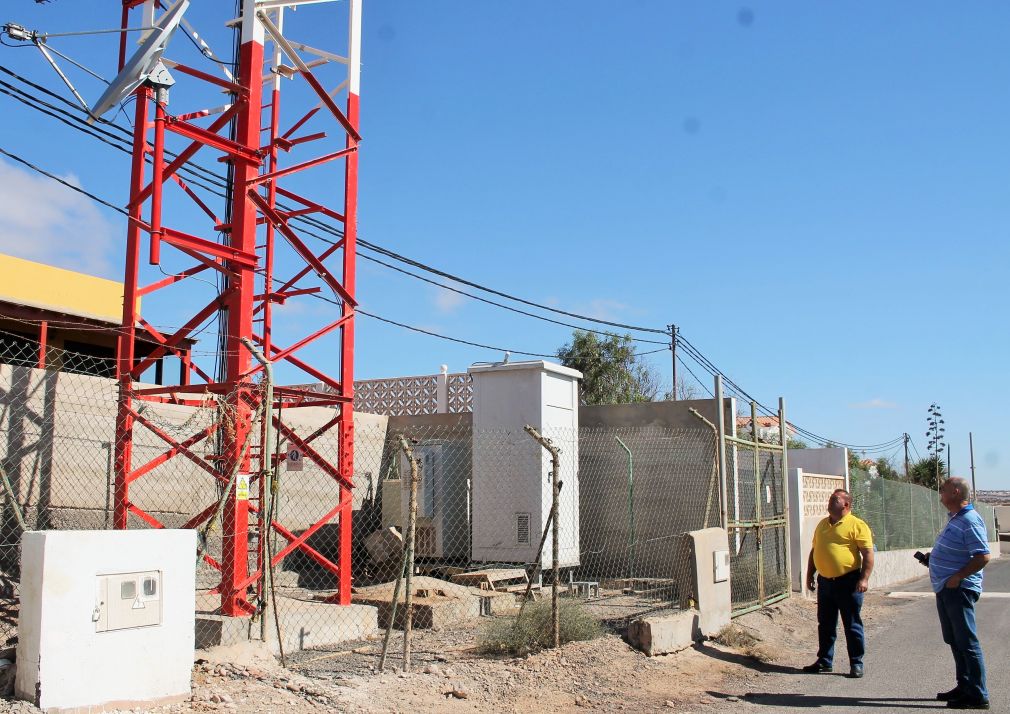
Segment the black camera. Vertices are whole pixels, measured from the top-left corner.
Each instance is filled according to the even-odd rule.
[[[929,567],[929,554],[925,554],[920,551],[916,551],[913,556],[918,562],[924,566]]]

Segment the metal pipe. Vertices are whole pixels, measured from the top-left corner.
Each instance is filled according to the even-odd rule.
[[[715,396],[717,417],[718,439],[718,455],[720,494],[720,511],[722,528],[728,528],[728,502],[727,479],[727,460],[725,439],[726,433],[724,397],[721,375],[715,375]]]
[[[706,418],[695,408],[690,408],[689,412],[706,424],[713,431],[714,441],[714,448],[715,452],[713,458],[712,477],[707,492],[706,505],[703,523],[703,528],[708,528],[710,514],[712,503],[712,493],[715,489],[719,474],[718,459],[719,439],[718,428]],[[722,499],[721,494],[719,496],[721,505]]]
[[[788,467],[788,425],[786,419],[784,398],[779,397],[778,413],[780,428],[780,440],[783,447],[781,468],[783,496],[782,510],[786,517],[786,523],[784,531],[784,542],[787,555],[785,560],[786,570],[786,582],[792,584],[792,566],[791,559],[788,555],[790,551],[791,536],[789,522],[790,505]]]
[[[631,451],[619,436],[615,435],[615,439],[627,453],[628,461],[627,492],[628,524],[628,549],[629,557],[628,576],[629,580],[634,578],[636,547],[636,536],[634,506],[634,485],[633,456]]]
[[[559,519],[560,467],[560,449],[549,439],[543,436],[531,425],[525,425],[524,430],[545,449],[551,454],[552,466],[551,478],[552,486],[552,504],[550,521],[552,528],[552,617],[553,647],[560,648],[560,622],[558,598],[558,591],[560,575],[559,570]]]
[[[756,403],[751,401],[751,427],[753,439],[754,495],[755,499],[754,506],[754,521],[758,524],[756,528],[755,543],[757,558],[758,584],[758,593],[759,603],[764,604],[765,597],[764,578],[762,518],[761,505],[761,474],[760,453],[758,436],[757,407]]]
[[[414,566],[414,556],[416,528],[417,495],[419,476],[419,468],[417,459],[410,444],[402,434],[399,437],[401,449],[408,458],[410,465],[410,479],[408,519],[406,537],[406,552],[407,570],[405,576],[405,616],[402,670],[409,673],[411,662],[411,650],[413,607],[412,588],[411,583]]]
[[[267,537],[272,517],[272,498],[274,458],[274,440],[272,436],[273,384],[274,386],[273,363],[246,337],[242,337],[241,341],[250,352],[253,358],[263,366],[264,396],[263,402],[264,426],[260,477],[262,498],[258,528],[259,534],[259,546],[261,554],[261,569],[265,582],[265,593],[271,593],[273,588],[272,568],[267,567],[268,562],[272,561],[273,553],[267,548]],[[260,615],[260,629],[261,641],[266,641],[268,607],[266,598],[262,598],[263,602]]]

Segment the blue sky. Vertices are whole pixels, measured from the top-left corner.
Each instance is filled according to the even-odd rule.
[[[879,443],[907,431],[923,453],[926,409],[932,401],[943,405],[956,473],[968,473],[968,430],[974,431],[978,486],[1010,489],[1010,450],[1003,404],[1010,386],[1006,365],[1010,210],[1010,53],[1010,6],[1000,3],[822,3],[628,2],[476,3],[367,0],[364,9],[360,236],[370,241],[494,288],[576,312],[659,329],[672,322],[719,367],[766,404],[783,395],[793,422],[845,443]],[[552,353],[569,338],[569,330],[476,304],[362,260],[358,293],[363,308],[380,315],[457,337],[520,351]],[[125,157],[2,97],[2,146],[115,202],[126,199]],[[453,372],[501,353],[446,342],[362,318],[358,322],[356,371],[360,378],[432,373],[444,362]],[[0,249],[120,276],[122,220],[112,211],[77,204],[72,225],[88,225],[90,251],[45,250],[12,240],[0,217]],[[96,4],[5,2],[7,18],[53,31],[117,25],[114,2],[100,18]],[[0,62],[56,90],[59,82],[33,50],[0,48]],[[57,45],[93,66],[112,67],[108,41],[91,39]],[[285,319],[310,324],[326,319],[325,306],[308,304]],[[669,381],[669,354],[647,356]],[[69,223],[65,212],[45,224],[54,237]],[[219,20],[197,1],[191,19]],[[29,181],[7,162],[5,183]],[[323,42],[320,28],[306,28],[307,40]]]

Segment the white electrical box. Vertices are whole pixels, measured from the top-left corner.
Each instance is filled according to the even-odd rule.
[[[730,558],[728,550],[718,550],[713,552],[713,582],[718,583],[728,581],[730,572]]]
[[[96,584],[96,603],[93,616],[96,632],[103,632],[160,625],[162,621],[162,577],[160,571],[148,571],[137,573],[123,573],[99,575]]]
[[[194,560],[197,550],[196,530],[149,529],[113,531],[28,531],[22,535],[15,694],[46,712],[148,710],[190,699],[195,631],[196,591]]]
[[[580,372],[544,360],[473,366],[469,369],[474,388],[472,461],[472,556],[475,561],[497,563],[531,563],[536,561],[540,538],[550,518],[552,500],[551,457],[522,427],[531,425],[560,448],[560,478],[563,484],[559,499],[559,567],[574,567],[580,564],[578,441],[578,399]],[[541,556],[542,568],[552,567],[552,552],[548,545]]]

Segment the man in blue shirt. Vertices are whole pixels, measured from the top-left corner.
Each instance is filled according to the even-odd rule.
[[[983,653],[976,633],[975,604],[981,595],[983,578],[982,570],[990,559],[985,523],[970,502],[970,487],[964,479],[953,477],[945,481],[940,491],[940,501],[949,512],[948,522],[938,536],[928,559],[929,574],[936,600],[943,639],[950,647],[954,656],[957,685],[954,689],[937,695],[938,700],[945,701],[950,709],[989,709]]]

